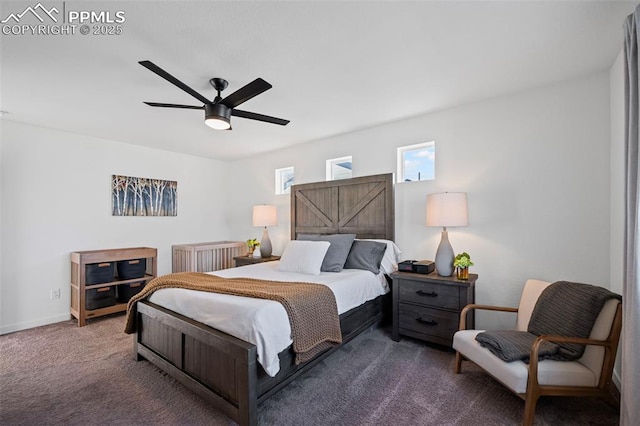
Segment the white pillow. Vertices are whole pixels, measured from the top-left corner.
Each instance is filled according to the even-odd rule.
[[[290,240],[287,244],[276,269],[277,271],[286,272],[294,272],[315,275],[319,275],[322,263],[330,244],[328,241],[314,241]]]
[[[380,271],[388,275],[398,270],[398,266],[397,266],[399,255],[402,253],[398,246],[391,240],[379,239],[371,239],[371,241],[376,241],[386,243],[387,247],[380,266]]]

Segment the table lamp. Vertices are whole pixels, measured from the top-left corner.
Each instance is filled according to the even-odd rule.
[[[426,219],[426,226],[443,226],[441,238],[436,254],[435,261],[436,272],[441,276],[452,276],[454,269],[453,265],[454,257],[454,252],[448,238],[447,227],[468,226],[467,194],[458,192],[447,192],[443,193],[427,194]]]
[[[252,220],[253,226],[262,226],[264,227],[262,239],[260,245],[260,253],[262,257],[270,257],[272,253],[272,247],[267,228],[269,226],[275,226],[277,223],[277,211],[276,206],[268,205],[257,205],[253,207],[253,216]]]

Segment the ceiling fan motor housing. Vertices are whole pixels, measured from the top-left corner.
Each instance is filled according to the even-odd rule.
[[[212,127],[217,128],[228,128],[229,122],[230,124],[231,109],[226,106],[226,105],[218,103],[214,104],[209,103],[204,105],[205,113],[205,122]],[[227,123],[227,126],[219,127],[213,124],[221,121]]]

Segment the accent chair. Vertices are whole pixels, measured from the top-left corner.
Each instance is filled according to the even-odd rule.
[[[530,279],[525,284],[518,308],[492,306],[473,304],[468,305],[461,311],[459,331],[454,334],[453,347],[456,351],[455,374],[460,373],[463,359],[472,361],[525,401],[523,425],[532,425],[537,401],[540,396],[576,396],[601,397],[614,406],[620,404],[611,392],[611,381],[622,324],[622,305],[619,299],[608,299],[597,317],[588,339],[545,335],[538,336],[531,347],[529,365],[521,360],[506,362],[476,341],[476,336],[485,330],[467,329],[467,314],[479,309],[517,313],[515,330],[526,331],[537,301],[543,290],[552,283]],[[538,360],[538,352],[544,341],[556,343],[575,343],[587,345],[582,356],[574,361]]]

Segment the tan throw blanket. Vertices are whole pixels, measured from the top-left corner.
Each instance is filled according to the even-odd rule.
[[[321,352],[342,342],[341,330],[335,297],[331,290],[324,285],[311,283],[271,281],[247,278],[224,278],[213,275],[191,272],[183,272],[158,277],[150,281],[141,292],[134,296],[128,303],[125,332],[129,334],[136,332],[136,303],[146,298],[157,290],[167,288],[178,288],[273,300],[281,303],[287,311],[292,331],[293,349],[296,354],[296,364],[308,361]]]

